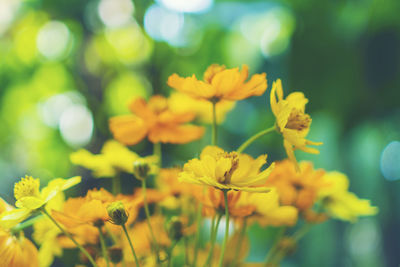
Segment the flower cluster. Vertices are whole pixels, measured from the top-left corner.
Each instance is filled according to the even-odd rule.
[[[112,179],[112,190],[92,188],[79,197],[65,198],[64,191],[81,183],[81,176],[65,179],[57,178],[50,181],[46,187],[40,189],[40,180],[27,175],[14,185],[15,207],[0,200],[0,258],[7,267],[50,266],[56,257],[62,257],[65,250],[79,249],[81,257],[76,257],[76,265],[108,266],[246,266],[245,259],[251,248],[247,236],[248,227],[254,223],[264,227],[280,227],[275,246],[268,253],[263,264],[275,267],[285,256],[294,251],[299,240],[312,225],[332,219],[354,222],[361,216],[369,216],[377,213],[377,208],[349,191],[349,179],[342,173],[315,169],[310,162],[297,162],[294,151],[299,150],[317,155],[318,149],[309,146],[323,143],[306,140],[312,121],[311,116],[304,111],[308,100],[302,92],[293,92],[284,98],[281,80],[273,82],[269,98],[270,107],[276,120],[274,125],[252,136],[234,151],[226,151],[218,145],[217,128],[237,101],[253,96],[262,96],[267,88],[266,73],[256,74],[250,77],[248,67],[230,69],[219,65],[212,65],[205,71],[203,80],[172,74],[167,81],[168,85],[177,90],[168,97],[156,95],[147,100],[140,98],[134,99],[129,106],[131,114],[109,118],[109,126],[114,139],[105,142],[99,154],[94,154],[83,148],[69,155],[72,162],[92,171],[93,177]],[[184,165],[166,168],[161,157],[161,144],[183,144],[201,139],[205,131],[204,126],[194,124],[197,117],[203,123],[212,125],[211,143],[198,152],[199,157],[188,160]],[[253,141],[272,132],[281,134],[287,159],[269,163],[266,154],[253,157],[243,152]],[[154,144],[154,154],[142,157],[127,146],[136,144],[145,139]],[[132,177],[141,187],[128,188],[119,174]],[[225,235],[222,243],[216,240],[221,221],[225,221]],[[38,248],[24,235],[24,229],[33,225],[32,238]],[[233,224],[234,232],[228,231]]]

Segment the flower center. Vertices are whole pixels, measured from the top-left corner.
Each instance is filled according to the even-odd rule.
[[[309,127],[311,123],[311,117],[307,114],[298,109],[293,109],[290,115],[287,123],[285,128],[292,129],[300,131],[304,129],[310,128]]]
[[[21,178],[21,179],[22,180],[15,184],[14,189],[14,195],[17,200],[18,200],[24,197],[31,196],[39,196],[40,179],[36,179],[31,176],[25,176],[25,178]]]
[[[229,170],[225,171],[224,175],[221,178],[219,182],[223,183],[224,184],[230,184],[232,176],[234,172],[238,167],[239,163],[238,154],[235,152],[232,152],[228,153],[223,153],[222,157],[227,158],[231,160],[231,166]]]

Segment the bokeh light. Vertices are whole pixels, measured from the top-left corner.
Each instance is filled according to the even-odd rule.
[[[62,136],[66,143],[74,147],[78,147],[86,145],[90,140],[92,136],[93,130],[93,117],[91,111],[82,105],[74,105],[67,108],[62,114],[60,118],[59,127]]]
[[[193,13],[204,12],[208,10],[212,7],[213,3],[213,0],[157,0],[157,2],[169,9],[179,12],[184,12]]]
[[[398,141],[391,141],[385,148],[382,152],[380,161],[380,165],[382,174],[386,179],[390,181],[399,180],[400,178],[400,142]]]
[[[132,21],[132,15],[134,11],[134,6],[132,0],[101,0],[98,6],[98,10],[99,16],[103,23],[108,27],[120,27],[125,25]]]
[[[38,33],[37,40],[37,46],[38,50],[42,55],[48,59],[54,60],[63,58],[68,54],[72,41],[72,37],[68,28],[64,23],[57,21],[50,21],[43,25],[40,29]]]

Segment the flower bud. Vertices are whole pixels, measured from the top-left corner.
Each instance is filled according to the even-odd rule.
[[[112,247],[108,249],[110,259],[112,263],[117,264],[121,262],[123,258],[123,252],[121,248],[119,247]]]
[[[168,233],[169,237],[173,240],[179,241],[183,236],[183,225],[182,221],[178,218],[177,217],[173,217],[169,223],[168,228]]]
[[[107,211],[112,223],[118,225],[124,225],[128,219],[128,215],[122,202],[120,201],[116,202],[114,202],[109,205],[108,204]]]
[[[143,180],[147,178],[150,171],[150,167],[148,163],[144,161],[138,160],[133,163],[133,173],[138,179]]]

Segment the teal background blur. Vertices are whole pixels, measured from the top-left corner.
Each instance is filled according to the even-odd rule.
[[[15,181],[26,174],[41,178],[44,184],[53,177],[66,177],[81,174],[85,180],[81,192],[100,183],[91,178],[90,173],[71,165],[68,154],[82,147],[97,153],[106,139],[111,138],[107,122],[111,116],[128,113],[127,104],[135,95],[147,97],[154,93],[168,95],[171,90],[166,84],[167,77],[175,72],[183,76],[195,73],[199,78],[208,65],[217,63],[232,67],[248,64],[252,73],[267,72],[268,88],[265,95],[238,102],[234,110],[229,113],[219,132],[219,145],[228,150],[235,149],[252,134],[271,126],[274,122],[268,103],[270,89],[273,79],[282,78],[285,94],[297,90],[303,91],[310,101],[306,109],[313,119],[309,140],[324,142],[319,156],[296,153],[299,159],[313,160],[316,167],[345,172],[351,180],[351,190],[360,197],[370,199],[380,210],[378,216],[360,219],[355,225],[332,220],[317,226],[301,241],[295,254],[283,262],[282,266],[399,266],[400,236],[400,68],[400,0],[281,1],[160,0],[156,1],[104,0],[0,0],[0,195],[13,204],[12,188]],[[203,140],[179,147],[170,145],[164,146],[164,166],[180,164],[197,155],[203,146],[210,142],[209,130]],[[247,150],[253,156],[268,152],[271,161],[285,158],[280,135],[271,135],[256,142]],[[268,246],[265,240],[271,232],[254,226],[251,232],[252,250],[248,261],[262,261]],[[152,146],[145,141],[133,147],[142,155],[151,153]],[[109,180],[101,180],[100,185],[109,186]]]

